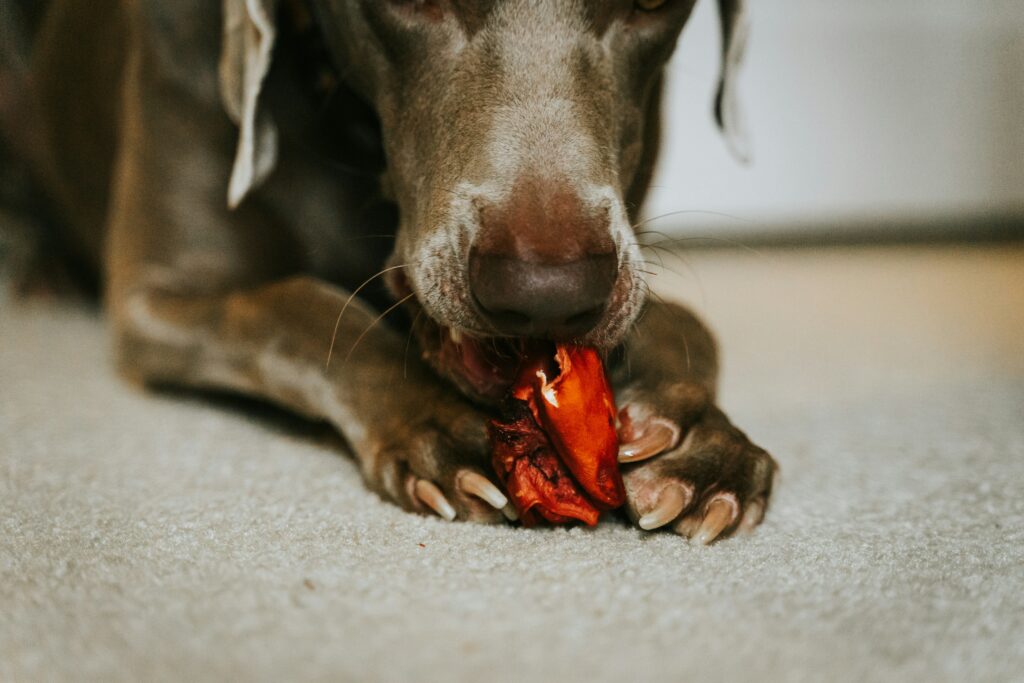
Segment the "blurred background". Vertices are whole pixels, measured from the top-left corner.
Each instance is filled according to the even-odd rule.
[[[710,117],[710,106],[719,68],[719,37],[714,2],[699,2],[672,63],[663,157],[645,213],[651,217],[685,209],[728,214],[688,213],[654,221],[658,230],[692,236],[712,234],[751,238],[807,237],[840,242],[868,234],[875,239],[982,236],[1019,231],[1024,217],[1024,3],[1019,0],[858,0],[778,0],[749,3],[751,35],[739,89],[753,148],[753,161],[747,168],[732,160]]]

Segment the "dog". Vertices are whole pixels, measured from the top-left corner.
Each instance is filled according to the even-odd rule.
[[[516,515],[489,468],[488,409],[502,393],[510,340],[532,337],[592,345],[604,351],[620,409],[620,452],[629,519],[642,530],[666,529],[704,543],[756,526],[763,518],[778,465],[729,421],[715,403],[717,352],[712,335],[688,309],[648,297],[635,224],[658,154],[663,69],[697,0],[56,0],[50,0],[38,27],[29,69],[35,168],[77,254],[101,273],[118,366],[125,376],[140,383],[232,392],[269,401],[309,418],[328,421],[343,435],[369,488],[403,508],[455,520],[502,523]],[[738,154],[745,150],[732,87],[746,36],[743,0],[718,0],[723,40],[722,78],[714,106],[718,122]]]

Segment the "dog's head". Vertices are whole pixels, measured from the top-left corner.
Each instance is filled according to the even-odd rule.
[[[618,342],[637,316],[644,301],[643,267],[631,221],[645,192],[656,155],[659,98],[663,68],[697,0],[311,0],[343,77],[375,107],[380,119],[388,167],[386,187],[401,211],[391,283],[399,296],[413,295],[432,333],[421,336],[427,352],[442,363],[454,346],[463,365],[467,338],[543,337],[609,347]],[[274,167],[274,126],[258,108],[259,85],[269,66],[274,37],[274,0],[228,0],[222,77],[228,108],[241,126],[241,139],[229,197],[235,204]],[[738,137],[729,77],[742,52],[742,0],[719,0],[725,57],[716,111],[727,137]]]

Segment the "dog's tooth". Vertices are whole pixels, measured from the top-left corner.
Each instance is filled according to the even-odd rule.
[[[454,328],[450,328],[450,337],[452,341],[456,344],[461,344],[463,340],[463,332]]]
[[[514,522],[518,520],[519,518],[518,514],[513,504],[510,503],[502,508],[501,512],[505,516],[507,520]]]
[[[453,521],[456,516],[456,511],[446,498],[441,490],[433,483],[427,480],[421,479],[416,482],[414,490],[417,498],[433,510],[440,516],[448,521]]]
[[[662,491],[658,498],[655,508],[639,519],[638,525],[641,529],[648,530],[656,529],[670,522],[680,514],[688,502],[689,497],[680,486],[669,484]]]
[[[459,488],[464,492],[482,499],[496,509],[501,510],[509,503],[506,497],[490,480],[480,474],[468,470],[462,472],[457,479]]]
[[[738,511],[738,505],[731,496],[721,495],[712,500],[706,507],[704,519],[694,537],[697,542],[704,545],[708,544],[715,540],[721,533],[725,529],[735,521]]]

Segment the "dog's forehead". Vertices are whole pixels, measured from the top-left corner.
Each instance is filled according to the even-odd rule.
[[[632,5],[632,0],[341,0],[359,6],[363,14],[378,15],[382,13],[399,12],[418,15],[424,21],[439,21],[447,18],[456,19],[466,35],[471,37],[488,26],[498,23],[508,23],[508,18],[514,18],[524,23],[531,23],[538,29],[555,20],[564,25],[568,21],[580,31],[590,31],[600,34],[606,29],[616,11]],[[331,3],[339,0],[326,0]]]
[[[502,43],[518,42],[521,50],[527,50],[540,39],[546,47],[556,43],[566,46],[594,47],[599,45],[613,57],[622,55],[621,65],[640,76],[648,65],[668,55],[697,0],[671,0],[648,8],[636,0],[312,0],[328,33],[352,62],[367,65],[380,56],[385,57],[373,70],[399,67],[398,71],[413,72],[428,63],[436,67],[466,54],[472,58],[489,54]],[[465,47],[476,47],[467,53]]]
[[[579,29],[600,32],[606,27],[615,7],[623,5],[623,0],[451,0],[451,8],[467,33],[472,35],[484,28],[489,22],[502,21],[511,16],[527,22],[531,21],[541,24],[550,22],[552,18],[564,20],[577,20],[576,25]]]

